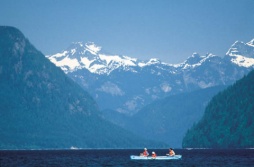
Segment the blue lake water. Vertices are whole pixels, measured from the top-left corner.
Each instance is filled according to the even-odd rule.
[[[90,166],[133,166],[144,167],[148,166],[159,167],[167,166],[178,167],[182,166],[195,167],[212,166],[235,167],[254,166],[254,149],[239,149],[225,150],[203,149],[195,149],[191,150],[181,149],[175,149],[176,154],[180,154],[184,157],[180,160],[130,160],[130,155],[140,155],[138,154],[144,150],[130,149],[114,149],[91,150],[34,150],[26,151],[22,150],[18,151],[8,151],[4,150],[0,151],[0,167],[17,167],[44,166],[54,166],[58,167],[73,166],[83,167]],[[149,152],[155,151],[159,155],[164,155],[168,153],[168,149],[150,149]]]

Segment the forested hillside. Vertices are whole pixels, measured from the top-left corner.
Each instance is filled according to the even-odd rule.
[[[254,71],[252,71],[246,76],[245,76],[234,84],[218,94],[212,99],[206,108],[205,113],[201,121],[192,127],[187,133],[183,140],[182,146],[186,148],[186,147],[197,148],[247,148],[254,147],[254,81]]]

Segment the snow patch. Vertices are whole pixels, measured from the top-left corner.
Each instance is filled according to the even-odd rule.
[[[66,65],[68,68],[69,66],[69,70],[72,71],[79,67],[80,67],[80,65],[77,59],[70,59],[69,57],[65,57],[65,58],[59,61],[58,61],[52,57],[48,58],[52,61],[50,62],[53,62],[56,66],[61,67],[63,70],[66,70]],[[64,67],[65,65],[65,68],[63,68],[62,67]]]
[[[76,53],[76,49],[72,49],[71,52],[72,56],[73,55]]]
[[[93,61],[95,60],[90,60],[86,57],[81,57],[81,62],[84,66],[84,67],[88,69],[90,67],[91,63],[95,62]]]
[[[101,50],[101,47],[100,47],[96,45],[92,42],[88,42],[90,43],[86,43],[85,46],[87,47],[88,51],[95,55]]]
[[[162,91],[166,93],[171,91],[172,89],[168,83],[163,83],[161,86]]]
[[[231,57],[235,57],[231,59],[231,62],[240,66],[247,67],[247,68],[253,66],[254,66],[254,58],[248,58],[243,56],[237,55]]]
[[[254,47],[254,39],[251,40],[251,41],[246,44],[250,46],[253,47]]]
[[[104,74],[108,72],[108,70],[106,68],[108,67],[102,64],[95,64],[93,65],[89,68],[88,69],[89,71],[93,73]]]
[[[135,59],[131,59],[131,58],[125,56],[124,59],[117,55],[111,55],[99,54],[99,58],[102,60],[106,61],[107,66],[108,65],[113,62],[118,62],[120,66],[121,65],[132,66],[136,66],[136,64],[132,62],[136,60]]]
[[[51,56],[49,55],[45,56],[51,60],[53,58],[58,58],[66,56],[67,53],[68,55],[68,51],[63,51],[65,52],[55,54]]]
[[[147,65],[146,63],[142,62],[138,63],[139,68],[140,67],[143,67]]]
[[[114,96],[123,96],[125,94],[116,84],[109,82],[104,83],[98,90],[101,91],[102,91],[106,93],[110,94]]]
[[[143,100],[140,96],[136,96],[134,97],[130,100],[127,101],[127,103],[126,101],[124,105],[126,106],[128,110],[133,111],[137,110],[137,108],[139,105],[137,104],[143,104],[144,102],[144,98]]]
[[[199,87],[203,89],[214,86],[214,84],[212,83],[206,83],[203,81],[199,81],[201,82],[198,82]]]

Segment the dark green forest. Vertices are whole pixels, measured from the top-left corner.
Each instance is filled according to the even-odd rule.
[[[214,96],[207,106],[204,115],[201,120],[190,129],[186,134],[181,145],[185,148],[247,148],[254,147],[254,81],[254,71],[251,71],[248,75],[239,80],[234,84],[223,91]]]
[[[102,119],[101,115],[96,103],[89,94],[85,91],[77,84],[65,75],[61,69],[57,67],[32,45],[18,29],[12,27],[0,26],[0,149],[37,149],[60,148],[69,148],[72,146],[82,148],[142,148],[148,145],[156,147],[164,146],[163,144],[145,140]]]

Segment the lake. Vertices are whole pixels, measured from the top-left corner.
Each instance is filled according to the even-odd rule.
[[[182,149],[175,149],[176,154],[180,154],[183,156],[181,160],[130,160],[130,155],[140,155],[138,154],[144,150],[141,149],[82,149],[78,150],[4,150],[0,151],[0,167],[10,167],[51,166],[61,167],[78,166],[113,166],[121,167],[128,166],[132,166],[136,167],[149,166],[157,167],[170,166],[176,167],[185,166],[191,167],[208,166],[239,167],[250,166],[254,166],[254,149],[229,149],[225,150],[205,149],[194,149],[190,150]],[[150,156],[152,151],[155,151],[157,155],[164,155],[168,153],[168,149],[148,149]]]

